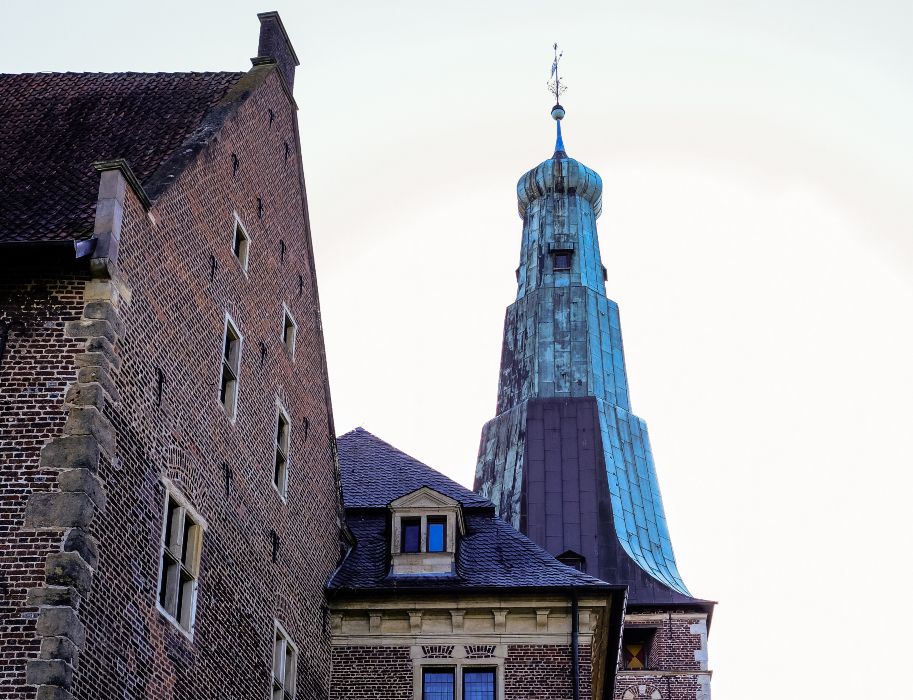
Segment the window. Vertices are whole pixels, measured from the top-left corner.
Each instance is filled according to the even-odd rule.
[[[233,420],[236,414],[242,338],[234,325],[226,316],[224,336],[222,366],[220,386],[220,400],[229,418]]]
[[[250,238],[239,218],[235,213],[235,219],[232,249],[241,266],[243,271],[247,272],[250,241]]]
[[[282,337],[282,341],[288,353],[294,357],[297,328],[297,325],[290,313],[287,307],[284,306],[283,316]]]
[[[624,630],[622,643],[623,657],[623,666],[625,670],[640,670],[649,668],[649,659],[652,641],[656,631],[655,627],[631,627]]]
[[[272,700],[293,700],[295,696],[295,691],[297,672],[297,648],[291,641],[277,621],[275,629],[273,663]]]
[[[495,696],[495,669],[472,670],[466,669],[463,674],[463,700],[494,700]]]
[[[402,537],[401,552],[406,553],[416,553],[420,552],[420,545],[421,523],[420,518],[403,518],[401,522]]]
[[[169,492],[166,502],[164,530],[159,587],[159,606],[178,626],[190,633],[193,628],[203,529],[195,515]]]
[[[274,485],[282,497],[286,496],[288,482],[288,465],[290,434],[290,422],[287,415],[282,409],[278,407],[277,414],[274,450],[275,454],[274,465]]]
[[[566,270],[571,270],[571,251],[556,251],[553,256],[553,268],[555,271]]]
[[[446,517],[429,517],[427,520],[427,552],[444,552],[446,549]]]
[[[423,670],[422,687],[422,700],[454,700],[455,696],[455,692],[454,673],[453,669],[433,668]]]

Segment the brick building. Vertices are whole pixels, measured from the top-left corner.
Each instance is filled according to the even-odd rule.
[[[494,505],[360,428],[339,438],[339,457],[346,514],[353,546],[328,585],[333,651],[332,699],[341,700],[380,698],[387,700],[529,700],[565,700],[604,697],[613,687],[625,588],[611,585],[561,563],[494,514]]]
[[[330,629],[322,589],[339,558],[342,514],[318,299],[292,89],[297,58],[277,14],[260,14],[259,51],[244,73],[23,74],[0,77],[0,402],[0,699],[281,697],[328,698],[330,671]]]
[[[506,312],[496,415],[482,430],[474,489],[495,503],[498,514],[558,558],[605,581],[627,586],[628,596],[615,697],[625,699],[710,700],[710,681],[707,651],[707,634],[714,603],[692,596],[679,574],[669,534],[645,422],[631,411],[618,307],[606,295],[606,270],[601,261],[596,222],[602,210],[602,181],[597,173],[566,154],[560,129],[564,109],[557,103],[551,114],[558,124],[554,155],[522,176],[517,187],[519,213],[523,221],[517,297]]]

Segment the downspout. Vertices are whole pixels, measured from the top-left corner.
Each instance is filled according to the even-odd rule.
[[[579,617],[578,600],[576,590],[571,589],[572,605],[572,664],[573,686],[573,700],[580,700],[580,680],[579,657]]]

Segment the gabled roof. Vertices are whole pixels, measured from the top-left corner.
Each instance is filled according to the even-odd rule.
[[[92,162],[126,159],[141,185],[152,195],[166,183],[157,182],[157,173],[182,146],[204,127],[207,116],[244,74],[236,72],[213,72],[205,73],[48,73],[0,74],[0,243],[29,241],[74,240],[92,234],[99,179]]]
[[[493,508],[493,504],[435,470],[401,451],[362,428],[357,428],[337,439],[344,504],[346,508],[386,508],[393,500],[426,486],[461,503],[464,508]]]
[[[608,587],[606,583],[563,564],[511,526],[496,517],[491,503],[366,431],[360,428],[339,437],[338,443],[343,495],[347,511],[347,523],[356,543],[327,586],[332,591],[383,591],[403,589],[418,590],[525,589],[583,587]],[[455,575],[390,576],[390,526],[388,505],[403,496],[415,493],[424,486],[459,501],[464,509],[465,533],[458,541]]]

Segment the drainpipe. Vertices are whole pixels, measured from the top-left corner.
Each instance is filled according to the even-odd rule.
[[[573,700],[580,700],[580,680],[579,657],[579,615],[577,593],[572,588],[571,592],[572,600],[572,663],[573,685]]]

